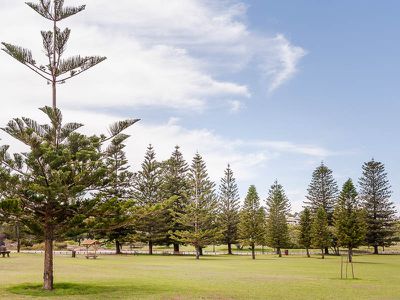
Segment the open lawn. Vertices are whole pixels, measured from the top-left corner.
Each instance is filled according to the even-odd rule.
[[[264,299],[400,299],[400,256],[356,256],[354,265],[357,280],[340,280],[340,258],[331,256],[323,260],[316,257],[310,258],[292,256],[279,258],[272,256],[258,256],[254,262],[247,256],[229,256],[203,257],[197,262],[193,257],[181,256],[102,256],[96,260],[87,260],[81,256],[75,259],[58,255],[55,259],[55,281],[59,288],[56,292],[46,293],[36,288],[35,284],[40,286],[42,273],[43,259],[42,255],[12,254],[10,258],[0,258],[0,299],[31,299],[33,295],[50,296],[55,299]],[[27,294],[22,285],[25,283],[34,284],[26,297],[18,293]]]

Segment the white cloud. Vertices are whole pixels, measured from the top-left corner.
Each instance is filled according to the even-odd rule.
[[[250,87],[236,80],[221,79],[241,70],[255,61],[262,65],[268,81],[270,90],[274,90],[294,75],[299,60],[304,54],[304,50],[293,45],[282,35],[272,38],[261,37],[251,31],[243,20],[246,16],[246,6],[240,2],[227,0],[222,2],[190,0],[119,0],[117,4],[106,0],[86,0],[88,10],[70,19],[61,26],[69,26],[72,30],[68,53],[100,54],[108,57],[108,61],[99,66],[97,71],[88,73],[90,80],[73,80],[69,82],[68,94],[62,92],[59,101],[73,107],[99,107],[108,108],[116,105],[128,107],[165,107],[182,110],[201,111],[210,106],[225,107],[221,103],[231,104],[230,99],[235,98],[242,102],[251,96]],[[43,19],[20,1],[6,0],[0,12],[0,36],[2,40],[18,44],[33,49],[35,56],[43,55],[40,46],[40,29],[49,28],[50,24]],[[30,73],[21,71],[9,57],[0,54],[0,64],[4,71],[0,73],[0,81],[4,83],[3,95],[28,100],[33,90],[36,97],[44,98],[46,94],[36,89],[37,81],[32,81]],[[16,78],[28,85],[25,90],[18,89]],[[65,1],[68,5],[81,4],[80,0]],[[15,23],[16,16],[24,21]]]
[[[288,39],[281,34],[277,34],[273,39],[267,40],[265,42],[266,53],[264,54],[268,59],[263,58],[262,60],[261,67],[265,75],[270,82],[268,89],[271,93],[293,77],[298,70],[297,67],[301,59],[306,55],[306,51],[300,47],[292,45]]]

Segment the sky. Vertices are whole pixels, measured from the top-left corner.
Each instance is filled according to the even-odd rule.
[[[66,5],[87,4],[85,11],[61,23],[60,28],[69,27],[72,32],[66,55],[105,55],[108,59],[100,65],[59,87],[59,105],[66,121],[83,122],[85,133],[102,133],[114,121],[129,118],[141,118],[140,122],[129,129],[130,138],[127,143],[127,155],[133,170],[138,170],[148,144],[153,144],[159,160],[168,159],[175,145],[179,145],[188,163],[198,151],[206,161],[210,177],[218,183],[227,165],[231,164],[243,199],[250,184],[255,184],[263,201],[275,179],[283,185],[292,204],[292,212],[301,211],[312,172],[322,161],[333,170],[333,174],[340,186],[350,177],[357,183],[363,162],[373,159],[385,163],[393,193],[392,199],[400,211],[400,186],[398,120],[400,86],[398,82],[400,43],[398,37],[400,2],[392,0],[379,1],[253,0],[118,0],[66,0]],[[3,127],[11,118],[26,116],[46,122],[38,108],[51,103],[51,91],[46,82],[3,52],[0,56],[0,98],[3,102],[0,118]],[[51,25],[19,0],[0,0],[0,40],[30,48],[37,60],[45,62],[41,44],[40,30],[50,29]],[[15,151],[24,149],[4,133],[0,133],[1,142],[12,146]]]

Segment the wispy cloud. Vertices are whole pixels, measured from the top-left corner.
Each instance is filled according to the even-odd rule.
[[[298,70],[298,65],[300,61],[307,53],[303,48],[293,45],[284,35],[278,34],[274,38],[264,41],[266,50],[262,59],[261,67],[267,80],[269,81],[268,91],[272,92],[280,87],[294,76]]]

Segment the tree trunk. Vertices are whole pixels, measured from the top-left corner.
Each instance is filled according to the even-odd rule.
[[[326,246],[324,251],[326,252],[323,252],[327,255],[329,255],[329,248],[327,247]]]
[[[179,244],[175,243],[173,244],[174,246],[174,254],[179,254],[180,249],[179,248]]]
[[[255,246],[253,243],[251,246],[252,256],[253,261],[255,258]]]
[[[153,255],[153,242],[150,240],[148,244],[149,248],[149,255]]]
[[[348,250],[348,257],[349,263],[353,263],[352,262],[353,251],[351,247],[349,247]]]
[[[121,254],[121,245],[119,241],[117,240],[115,240],[116,250],[116,254]]]
[[[53,233],[53,229],[51,225],[46,225],[45,228],[45,249],[44,264],[43,289],[46,290],[53,290],[54,286],[53,283],[54,279],[53,274],[53,239],[54,241]]]
[[[21,246],[20,233],[20,229],[18,221],[16,224],[16,230],[17,246],[17,253],[20,253]]]
[[[196,251],[196,259],[198,260],[200,257],[200,247],[197,246],[195,247]]]
[[[277,250],[279,257],[282,257],[281,247],[280,249],[278,246]]]
[[[308,259],[310,257],[310,253],[308,248],[306,248],[306,252]]]
[[[234,254],[232,252],[232,247],[231,243],[228,243],[228,254],[230,255]]]
[[[374,245],[374,250],[373,254],[379,254],[378,247],[378,245]]]
[[[322,259],[324,259],[325,253],[324,249],[321,249]],[[325,250],[326,250],[326,249],[325,248]]]

